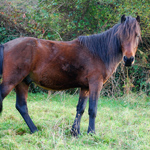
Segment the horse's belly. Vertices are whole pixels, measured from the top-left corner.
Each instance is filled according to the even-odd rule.
[[[73,78],[70,78],[66,76],[65,77],[61,75],[52,75],[46,76],[48,75],[43,75],[40,77],[34,74],[30,75],[31,80],[35,83],[41,87],[50,90],[48,89],[55,90],[63,90],[71,88],[81,87],[81,82],[72,77]]]
[[[62,81],[58,81],[60,80],[56,81],[56,80],[52,81],[51,79],[47,80],[42,80],[39,82],[39,86],[40,86],[46,89],[57,90],[63,90],[67,89],[72,88],[80,87],[80,84],[74,81],[69,81],[71,82],[67,81],[63,81],[63,78]]]
[[[63,64],[58,64],[54,66],[56,67],[52,67],[52,65],[45,66],[43,70],[38,70],[40,69],[33,71],[30,75],[31,78],[32,76],[33,81],[40,86],[47,89],[58,90],[62,90],[66,89],[79,87],[88,86],[88,85],[85,73],[84,72],[83,66],[79,65],[73,65],[67,64],[61,63]],[[51,69],[46,69],[49,68]]]

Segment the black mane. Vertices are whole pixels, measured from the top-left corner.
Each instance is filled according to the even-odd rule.
[[[88,36],[79,36],[78,38],[81,44],[87,47],[90,52],[95,56],[97,56],[103,61],[107,68],[109,65],[109,64],[115,61],[120,60],[122,56],[121,45],[120,39],[118,37],[116,33],[118,31],[118,27],[121,25],[119,23],[112,28],[102,33]]]

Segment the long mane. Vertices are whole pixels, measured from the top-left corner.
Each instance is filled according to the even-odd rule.
[[[121,23],[117,24],[108,30],[102,33],[88,36],[79,36],[78,38],[80,42],[83,46],[86,46],[89,51],[95,56],[100,58],[104,63],[107,66],[105,67],[109,67],[110,64],[116,62],[116,63],[121,61],[122,57],[122,53],[121,46],[122,37],[125,38],[131,38],[132,35],[133,37],[133,32],[138,32],[138,27],[136,19],[131,17],[127,17],[125,22],[123,24]]]

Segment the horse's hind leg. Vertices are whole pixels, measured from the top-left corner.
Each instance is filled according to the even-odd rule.
[[[71,134],[74,136],[78,136],[76,135],[80,134],[80,124],[81,118],[84,112],[87,102],[89,95],[89,91],[86,89],[81,89],[80,91],[79,102],[78,100],[77,111],[76,116],[71,130]]]
[[[29,85],[28,85],[24,82],[22,82],[15,87],[16,91],[16,108],[20,113],[23,118],[28,126],[32,134],[33,133],[38,130],[37,129],[37,128],[32,121],[28,113],[27,102],[27,98]]]
[[[2,105],[3,107],[2,102],[3,100],[9,93],[14,87],[14,85],[9,85],[5,83],[6,84],[3,83],[1,84],[0,85],[0,114],[2,111]]]

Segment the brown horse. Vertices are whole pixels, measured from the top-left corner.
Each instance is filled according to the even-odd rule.
[[[89,97],[89,120],[88,133],[95,133],[95,121],[97,110],[97,106],[99,95],[104,83],[106,82],[115,70],[121,60],[123,59],[125,66],[131,66],[134,62],[135,54],[137,50],[138,44],[141,38],[140,25],[139,27],[140,17],[134,18],[123,15],[121,18],[121,22],[110,29],[100,34],[88,36],[81,36],[72,41],[66,42],[62,42],[38,39],[30,37],[22,37],[8,42],[0,46],[0,72],[2,75],[2,82],[0,86],[0,112],[2,112],[2,101],[14,87],[16,91],[16,108],[22,116],[30,129],[31,133],[33,133],[37,130],[28,113],[27,102],[28,89],[31,82],[34,82],[43,88],[55,90],[62,90],[72,88],[81,87],[76,116],[71,131],[72,134],[76,136],[80,133],[80,121],[86,106],[87,100]]]

